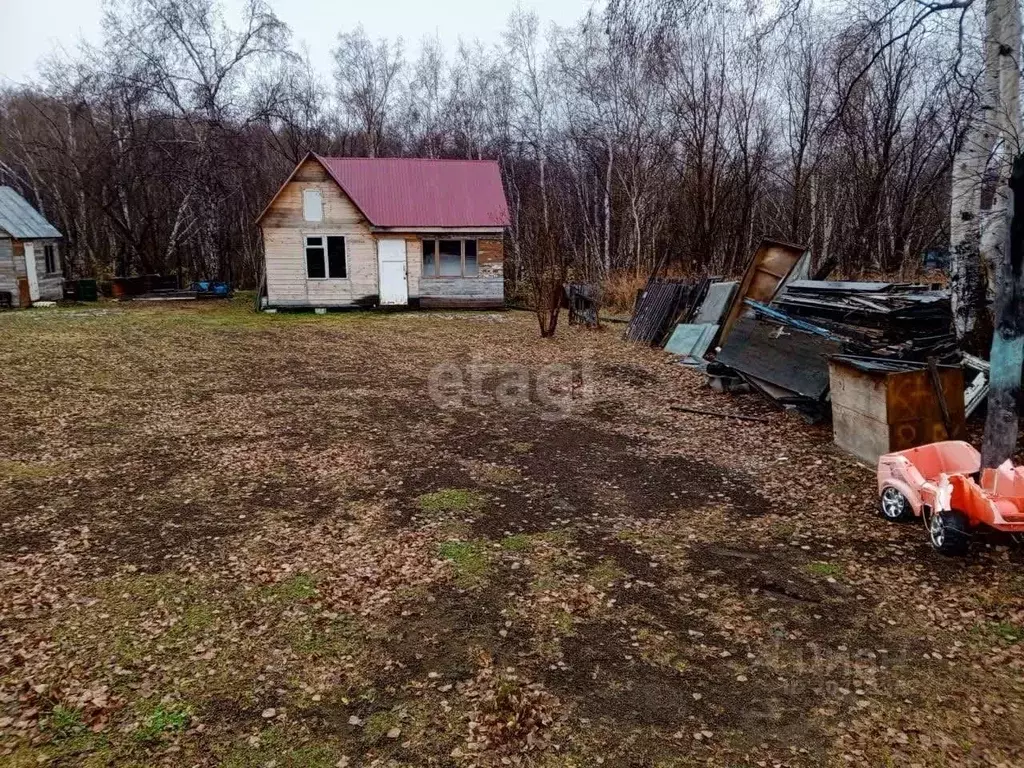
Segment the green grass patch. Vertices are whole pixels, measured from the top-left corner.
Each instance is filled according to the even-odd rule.
[[[86,725],[82,718],[81,712],[78,708],[57,704],[53,709],[47,724],[46,729],[52,733],[55,738],[69,738],[86,730]]]
[[[552,529],[536,535],[541,540],[555,546],[563,547],[568,545],[572,542],[574,534],[570,528],[559,528]]]
[[[483,467],[480,471],[482,478],[487,482],[498,485],[512,485],[521,482],[523,478],[519,470],[514,467],[506,466],[494,466],[488,465]]]
[[[839,578],[842,574],[842,568],[839,564],[824,562],[812,562],[805,566],[806,570],[812,575],[835,578]]]
[[[586,581],[598,590],[607,590],[611,584],[625,576],[625,572],[619,567],[614,559],[608,558],[604,558],[600,563],[589,570],[586,574]]]
[[[187,726],[191,719],[191,710],[184,705],[177,703],[160,703],[142,720],[142,724],[134,735],[136,740],[144,743],[157,741],[163,735],[184,730]]]
[[[774,522],[771,526],[771,532],[774,537],[781,540],[790,540],[798,530],[796,523],[790,520],[785,519],[781,519]]]
[[[398,711],[381,711],[372,714],[365,721],[362,729],[362,733],[364,741],[373,744],[384,740],[391,729],[399,727],[400,720]]]
[[[272,597],[290,602],[294,602],[309,599],[315,597],[317,593],[315,581],[310,574],[300,573],[272,585],[268,590]]]
[[[65,465],[58,463],[30,462],[7,460],[0,460],[0,480],[19,481],[45,480],[61,474],[65,469]]]
[[[1024,627],[1008,622],[989,623],[986,627],[987,633],[1009,644],[1015,644],[1024,640]]]
[[[298,653],[315,658],[339,658],[343,656],[356,656],[363,648],[368,636],[368,629],[354,617],[343,617],[325,624],[315,624],[304,622],[290,628],[287,634],[289,645]]]
[[[426,514],[435,514],[470,513],[476,512],[483,508],[486,500],[483,495],[473,490],[449,488],[421,495],[418,499],[419,508]]]
[[[198,634],[208,629],[214,624],[216,617],[215,612],[210,604],[205,602],[198,602],[186,606],[176,627],[181,633],[190,634]]]
[[[528,534],[515,534],[504,537],[499,544],[503,550],[510,551],[519,552],[531,550],[533,546],[533,540]]]
[[[278,727],[272,727],[261,732],[258,737],[258,743],[252,744],[245,742],[233,744],[222,756],[220,763],[221,768],[265,768],[270,765],[280,768],[333,768],[337,765],[341,755],[337,747],[329,743],[315,742],[299,738]]]
[[[453,563],[456,573],[457,581],[464,586],[477,586],[485,579],[489,566],[489,558],[486,550],[480,543],[469,541],[445,541],[438,546],[438,552],[439,556]]]

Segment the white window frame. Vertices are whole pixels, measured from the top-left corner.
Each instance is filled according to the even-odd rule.
[[[323,193],[321,189],[317,187],[307,187],[302,189],[302,202],[303,220],[307,222],[316,223],[324,222],[324,206]],[[307,193],[315,192],[319,199],[319,217],[314,219],[306,218],[307,210],[306,199]]]
[[[434,236],[421,238],[421,275],[426,279],[476,279],[480,277],[480,237],[441,236]],[[440,263],[439,244],[440,240],[456,240],[460,242],[460,276],[440,275]],[[477,271],[475,275],[466,275],[466,242],[471,240],[476,242],[476,251]],[[424,244],[429,241],[434,241],[434,274],[427,274],[423,268],[423,255],[425,251]]]
[[[303,234],[302,257],[306,281],[350,281],[350,271],[349,248],[346,235],[320,232],[308,232]],[[326,276],[315,278],[309,276],[308,269],[308,259],[307,255],[308,241],[309,237],[319,237],[323,239],[322,248],[324,255],[324,264]],[[331,277],[327,241],[327,237],[340,238],[344,241],[345,277]]]

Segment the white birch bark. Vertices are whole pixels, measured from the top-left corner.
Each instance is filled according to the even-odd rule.
[[[1020,47],[1020,12],[1017,0],[998,0],[997,36],[987,45],[986,52],[991,51],[997,62],[997,70],[990,83],[986,75],[986,84],[992,91],[991,128],[994,155],[993,160],[997,181],[991,209],[982,215],[981,252],[982,262],[988,269],[990,290],[993,298],[996,282],[994,278],[1005,255],[1009,217],[1009,183],[1014,157],[1020,152],[1020,70],[1018,66]]]
[[[950,234],[951,299],[956,336],[962,343],[976,353],[981,314],[986,312],[986,291],[981,250],[982,219],[981,202],[982,182],[994,141],[992,126],[993,107],[999,97],[999,28],[1006,4],[1016,0],[986,0],[985,16],[986,22],[983,91],[971,120],[964,140],[954,159],[952,173]]]

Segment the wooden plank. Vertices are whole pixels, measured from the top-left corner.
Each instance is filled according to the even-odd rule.
[[[781,336],[775,326],[745,315],[735,325],[733,335],[722,347],[717,357],[718,361],[744,374],[749,375],[815,400],[820,400],[829,390],[828,358],[839,352],[839,343],[791,328],[785,328]]]
[[[422,276],[422,238],[412,235],[406,235],[407,273],[408,290],[410,299],[414,299],[420,296],[420,283]]]
[[[829,362],[830,380],[830,395],[833,406],[839,406],[879,422],[888,423],[886,381],[884,375],[874,375],[856,369],[839,361]]]
[[[498,301],[504,301],[504,282],[503,278],[486,277],[423,278],[420,282],[420,296],[424,298],[489,298]]]
[[[13,306],[19,306],[19,294],[18,279],[14,264],[13,249],[11,239],[3,236],[0,240],[0,292],[10,292]]]
[[[832,410],[834,441],[838,446],[871,465],[875,464],[879,456],[889,452],[889,425],[858,412],[833,403]]]
[[[765,417],[734,413],[724,412],[715,410],[696,408],[678,405],[671,405],[670,409],[678,411],[724,418],[730,418],[747,421],[767,423],[769,419]]]
[[[912,419],[889,424],[889,451],[900,451],[934,442],[952,439],[947,433],[946,428],[941,419]]]
[[[502,239],[478,239],[478,261],[481,266],[502,263],[504,258],[504,244]]]
[[[501,309],[505,306],[503,299],[488,297],[420,297],[418,306],[428,309],[439,309],[443,308],[454,309]]]

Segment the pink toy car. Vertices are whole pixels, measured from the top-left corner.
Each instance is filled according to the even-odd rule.
[[[944,441],[881,456],[878,461],[877,478],[880,497],[879,510],[881,515],[892,522],[918,517],[923,518],[933,547],[942,554],[964,554],[969,547],[973,529],[983,526],[1015,534],[1024,533],[1024,467],[1014,467],[1009,460],[996,469],[981,469],[979,452],[968,443],[961,441]]]

